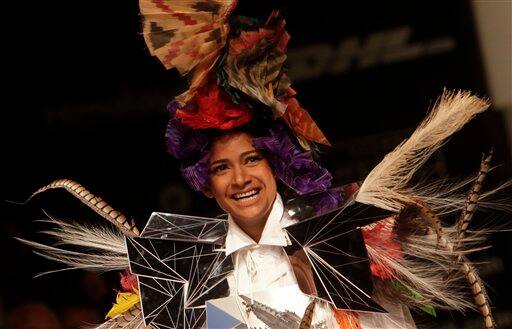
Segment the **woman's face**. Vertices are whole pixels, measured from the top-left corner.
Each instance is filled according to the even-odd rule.
[[[209,169],[210,169],[210,189],[204,194],[214,197],[221,208],[230,214],[238,225],[243,229],[258,227],[263,227],[270,212],[277,193],[276,182],[271,168],[268,162],[259,151],[254,148],[251,136],[246,133],[241,132],[225,135],[215,140],[212,145]]]

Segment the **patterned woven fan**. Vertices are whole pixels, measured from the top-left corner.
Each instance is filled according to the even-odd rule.
[[[157,57],[167,69],[175,68],[183,75],[192,72],[189,90],[176,98],[182,105],[192,98],[197,88],[201,86],[205,78],[217,59],[221,48],[225,45],[229,28],[227,18],[236,5],[236,0],[140,0],[140,10],[143,17],[143,34],[147,45],[152,55]]]
[[[285,28],[285,22],[278,11],[273,11],[263,27],[256,30],[242,31],[239,37],[229,41],[229,50],[224,69],[229,79],[229,84],[233,87],[268,106],[272,109],[275,118],[281,117],[297,135],[313,142],[330,145],[326,138],[309,114],[302,108],[294,97],[296,93],[291,87],[291,83],[283,68],[286,57],[286,47],[290,37]]]

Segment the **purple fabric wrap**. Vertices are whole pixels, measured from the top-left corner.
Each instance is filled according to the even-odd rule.
[[[205,152],[201,159],[194,164],[190,166],[182,166],[180,170],[183,176],[190,187],[196,191],[204,191],[209,185],[209,166],[210,152]]]
[[[270,128],[270,136],[259,137],[253,138],[254,147],[266,151],[268,160],[273,169],[276,176],[286,185],[295,191],[299,195],[315,192],[320,192],[325,191],[331,186],[332,176],[326,169],[321,167],[314,161],[310,152],[302,150],[291,138],[285,127],[277,124]]]
[[[327,191],[331,185],[332,176],[326,169],[321,167],[314,161],[310,152],[304,151],[295,143],[285,127],[279,123],[275,123],[269,130],[267,135],[253,138],[254,147],[264,152],[277,178],[290,188],[300,195],[316,192]],[[182,162],[181,173],[190,187],[196,191],[204,191],[209,186],[209,169],[210,149],[209,137],[204,131],[190,128],[182,124],[176,116],[176,111],[180,105],[175,101],[171,101],[168,106],[170,117],[166,130],[167,149],[169,153]],[[327,206],[339,202],[339,198],[327,193],[325,201]]]
[[[340,192],[336,190],[331,189],[321,193],[321,197],[315,202],[314,207],[316,213],[321,214],[337,208],[339,206],[340,206],[343,200],[342,196]]]
[[[175,101],[171,101],[167,107],[170,117],[167,127],[166,133],[167,151],[177,159],[180,160],[186,160],[200,153],[208,147],[208,137],[199,130],[194,130],[182,124],[176,116],[176,111],[179,107],[179,103]]]
[[[176,116],[176,111],[180,105],[175,101],[171,101],[167,107],[170,117],[167,127],[166,133],[167,151],[178,160],[183,161],[180,170],[188,185],[196,191],[203,191],[209,184],[209,179],[208,164],[210,155],[209,148],[209,140],[206,134],[199,130],[194,130],[182,124]],[[191,165],[186,165],[185,162],[191,162],[192,159],[200,159]]]

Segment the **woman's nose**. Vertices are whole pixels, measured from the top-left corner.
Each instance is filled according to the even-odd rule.
[[[243,188],[248,185],[251,181],[250,182],[250,177],[244,167],[237,167],[234,169],[233,184],[235,185],[239,188]]]

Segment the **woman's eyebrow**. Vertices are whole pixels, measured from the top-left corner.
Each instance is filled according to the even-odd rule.
[[[246,156],[254,153],[259,154],[258,150],[254,149],[249,151],[243,152],[240,156],[240,158],[242,158]]]
[[[220,160],[216,160],[210,163],[210,166],[220,163],[226,163],[229,161],[226,159],[218,159]]]
[[[240,154],[240,158],[246,157],[247,155],[254,154],[254,153],[259,154],[258,150],[254,149],[252,150],[246,151]],[[210,166],[220,163],[227,163],[230,161],[227,159],[219,159],[212,162],[210,162]]]

